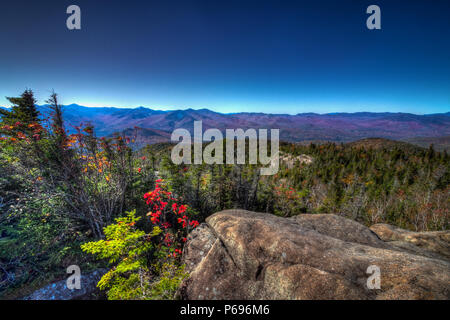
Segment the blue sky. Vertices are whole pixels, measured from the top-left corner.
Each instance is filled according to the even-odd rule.
[[[394,112],[433,113],[450,111],[450,2],[445,0],[425,1],[350,1],[268,1],[264,0],[190,1],[142,1],[84,0],[30,1],[17,0],[0,3],[0,105],[9,105],[4,97],[18,95],[26,88],[32,88],[41,104],[53,89],[59,93],[64,104],[76,103],[87,106],[148,107],[159,109],[207,108],[221,112],[253,111],[275,113],[385,111]],[[72,4],[80,5],[82,15],[82,30],[72,32],[66,28],[66,7]],[[382,29],[371,31],[366,28],[366,7],[375,3],[381,7]]]

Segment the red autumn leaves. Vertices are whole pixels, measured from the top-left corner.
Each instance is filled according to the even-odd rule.
[[[15,142],[19,140],[22,140],[29,143],[33,140],[37,141],[41,139],[41,133],[44,129],[41,125],[37,123],[33,123],[28,125],[26,125],[20,122],[17,122],[13,125],[4,125],[0,127],[0,130],[7,132],[10,137],[9,139],[0,136],[0,140],[8,140],[11,142]],[[30,136],[32,139],[31,141]]]
[[[164,241],[167,246],[171,246],[173,242],[172,235],[168,230],[171,228],[179,230],[178,234],[182,235],[181,239],[182,243],[186,241],[185,235],[191,230],[198,226],[199,222],[188,217],[187,212],[188,207],[182,204],[178,204],[178,199],[173,197],[172,193],[166,190],[161,184],[164,180],[158,179],[156,182],[155,189],[143,195],[150,208],[150,212],[147,214],[153,224],[159,226],[165,233]],[[181,253],[181,249],[178,248],[174,250],[173,256],[175,257]]]

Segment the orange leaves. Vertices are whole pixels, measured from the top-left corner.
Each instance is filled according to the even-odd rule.
[[[341,179],[342,182],[347,185],[351,185],[354,182],[355,178],[353,174],[350,174],[346,177]]]
[[[79,139],[78,135],[72,134],[74,135],[69,135],[66,141],[65,142],[65,148],[68,148],[73,146],[77,143]]]
[[[8,142],[16,142],[19,140],[29,143],[31,142],[30,135],[36,141],[40,140],[41,137],[40,134],[43,130],[42,126],[37,123],[33,123],[26,126],[19,122],[17,122],[13,125],[4,125],[0,127],[0,129],[6,131],[10,137]],[[3,141],[8,139],[4,138]]]
[[[111,165],[112,164],[108,161],[107,157],[103,156],[102,152],[95,154],[95,156],[80,155],[80,159],[83,163],[84,161],[84,167],[83,172],[88,172],[88,170],[91,170],[97,172],[101,174],[106,174],[108,168],[109,169]],[[110,175],[105,175],[105,179],[109,182],[111,177]]]
[[[18,133],[17,131],[17,137],[20,139],[26,139],[26,137],[24,133],[19,131]]]
[[[30,144],[31,141],[30,136],[34,133],[33,137],[36,141],[40,139],[40,136],[36,137],[35,135],[40,133],[43,130],[41,125],[37,123],[27,125],[27,126],[23,125],[21,122],[17,122],[13,125],[4,125],[0,127],[1,130],[6,131],[6,135],[10,136],[8,141],[14,143],[20,140]],[[5,138],[0,140],[8,140]]]
[[[1,127],[2,130],[11,131],[13,128],[14,130],[14,127],[9,125],[5,125]]]

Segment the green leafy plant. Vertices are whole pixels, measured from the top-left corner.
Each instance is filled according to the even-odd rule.
[[[81,245],[83,251],[96,255],[99,259],[108,259],[109,263],[114,264],[113,268],[106,273],[98,283],[98,287],[103,290],[107,290],[108,299],[113,300],[138,299],[172,299],[180,283],[187,276],[184,272],[184,266],[178,266],[175,259],[168,254],[169,250],[158,241],[159,236],[163,231],[155,225],[150,233],[136,229],[135,225],[140,219],[134,211],[127,212],[127,216],[116,219],[116,223],[109,226],[104,229],[106,239]]]

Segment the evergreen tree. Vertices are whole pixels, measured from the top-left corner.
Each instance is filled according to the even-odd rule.
[[[6,97],[13,105],[10,111],[0,109],[0,113],[2,116],[2,120],[3,124],[12,125],[16,124],[18,122],[26,126],[30,124],[39,122],[39,114],[36,108],[36,101],[33,94],[32,90],[28,89],[22,93],[21,97]]]

